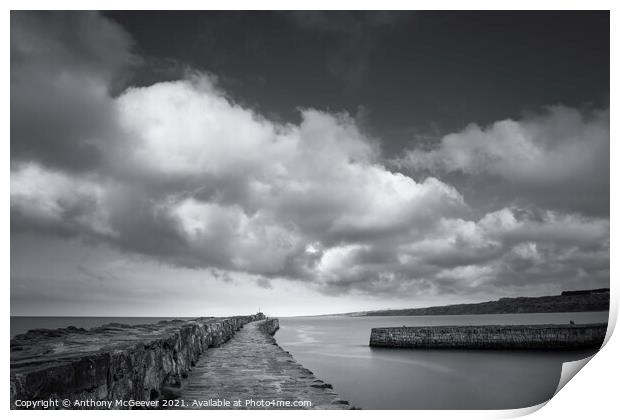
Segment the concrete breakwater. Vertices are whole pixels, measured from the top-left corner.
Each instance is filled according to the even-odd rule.
[[[199,358],[208,348],[218,346],[229,340],[244,324],[266,318],[260,314],[225,318],[200,318],[189,321],[165,321],[155,324],[132,326],[120,324],[109,324],[88,330],[72,327],[53,330],[31,330],[11,340],[10,398],[12,408],[20,408],[15,402],[53,399],[86,400],[127,400],[150,401],[173,396]]]
[[[372,328],[370,338],[370,346],[381,347],[435,349],[546,349],[552,350],[600,347],[603,343],[607,328],[607,324],[586,324],[584,325],[493,325],[471,326],[444,326]]]

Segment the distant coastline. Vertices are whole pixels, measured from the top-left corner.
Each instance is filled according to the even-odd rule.
[[[578,312],[587,312],[608,311],[610,299],[609,289],[594,289],[588,290],[565,291],[560,295],[533,297],[502,298],[498,300],[469,304],[458,304],[420,308],[392,309],[347,313],[341,315],[356,316],[419,316],[442,315],[472,315],[495,314],[529,313]]]

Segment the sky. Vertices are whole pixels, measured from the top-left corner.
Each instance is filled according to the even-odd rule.
[[[609,286],[609,12],[126,12],[11,12],[11,315],[120,316],[182,316],[229,315],[261,311],[278,316],[331,313],[483,301],[508,296],[534,296]]]

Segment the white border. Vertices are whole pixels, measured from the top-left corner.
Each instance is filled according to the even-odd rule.
[[[229,0],[225,2],[207,2],[178,0],[174,2],[157,0],[143,2],[111,0],[105,1],[57,1],[52,4],[48,1],[5,1],[7,6],[2,25],[4,64],[1,69],[5,87],[2,117],[5,135],[0,148],[5,166],[0,184],[5,202],[0,208],[3,243],[1,256],[4,269],[4,290],[5,316],[2,321],[5,331],[9,331],[10,307],[10,259],[9,212],[10,182],[9,171],[10,105],[9,101],[10,79],[10,22],[9,9],[169,9],[173,6],[179,9],[247,9],[313,9],[335,10],[340,9],[351,9],[478,10],[492,9],[499,10],[535,10],[560,9],[589,10],[611,10],[611,67],[617,69],[617,54],[612,47],[618,45],[617,20],[613,1],[537,0],[525,0],[518,2],[505,2],[475,0],[461,1],[456,0],[437,2],[383,0],[379,2],[361,1],[307,0],[291,2],[269,0],[257,1]],[[608,343],[579,374],[579,378],[568,383],[549,403],[527,409],[496,411],[390,411],[384,414],[392,418],[473,419],[496,418],[510,418],[532,413],[530,418],[541,419],[567,419],[610,418],[617,410],[615,387],[618,375],[618,361],[616,357],[620,346],[617,337],[608,337]],[[39,413],[9,410],[9,393],[5,391],[5,408],[13,418],[109,418],[113,416],[123,418],[147,418],[176,416],[178,412],[86,412],[68,411]],[[292,417],[307,418],[316,414],[312,412],[270,411],[263,412],[211,411],[207,416],[237,418],[249,416],[253,418],[286,419]],[[612,245],[610,254],[611,272],[612,306],[610,314],[610,326],[616,322],[618,307],[617,281],[613,278],[617,271],[617,253]],[[325,418],[350,417],[373,418],[384,413],[367,410],[346,412],[321,411],[320,416]],[[611,200],[611,214],[618,214],[618,196],[612,189]],[[611,165],[611,185],[616,185],[620,169]],[[610,98],[617,98],[617,84],[612,76]],[[616,226],[612,221],[611,229],[612,244],[618,238]],[[204,418],[205,412],[188,412],[183,416]],[[618,156],[618,147],[615,140],[611,142],[611,156]],[[6,342],[2,349],[4,360],[9,360],[9,347]],[[618,139],[618,130],[613,122],[611,128],[611,138]],[[9,375],[9,363],[4,363],[2,367],[5,377]],[[611,122],[616,121],[617,111],[611,109]]]

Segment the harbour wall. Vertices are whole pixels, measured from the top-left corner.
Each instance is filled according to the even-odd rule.
[[[279,320],[276,318],[267,318],[262,324],[261,322],[260,328],[262,331],[271,336],[272,336],[276,333],[279,328]]]
[[[377,347],[412,348],[429,349],[538,349],[553,350],[600,347],[603,343],[607,328],[607,324],[586,324],[582,325],[494,325],[472,326],[444,326],[372,328],[370,338],[370,346]]]
[[[229,340],[244,324],[266,318],[260,313],[255,315],[224,318],[201,318],[189,321],[165,321],[155,324],[132,326],[120,324],[109,324],[89,330],[74,327],[52,330],[43,329],[30,331],[11,339],[10,399],[12,408],[22,408],[15,405],[16,401],[57,399],[84,400],[128,400],[149,401],[165,398],[172,398],[202,353]],[[278,325],[277,319],[268,323],[268,328],[276,332]]]

